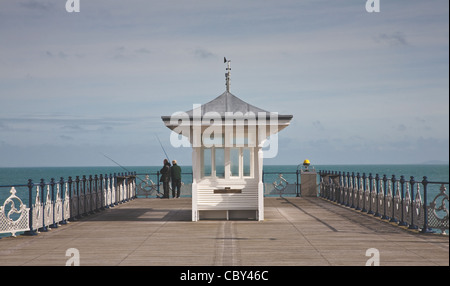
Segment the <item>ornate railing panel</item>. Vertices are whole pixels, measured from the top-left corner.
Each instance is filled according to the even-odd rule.
[[[0,234],[8,233],[14,236],[19,232],[23,232],[34,235],[42,231],[47,231],[52,228],[56,228],[68,221],[77,219],[108,207],[112,207],[118,204],[126,202],[136,197],[136,178],[135,174],[127,173],[128,174],[115,175],[106,175],[83,177],[78,176],[73,181],[71,176],[66,182],[63,178],[57,183],[53,178],[48,184],[42,179],[39,184],[33,184],[31,180],[25,185],[21,185],[9,186],[11,194],[0,207]],[[15,186],[28,187],[28,202],[32,202],[28,209],[22,199],[17,196]]]
[[[448,208],[449,198],[445,184],[442,184],[440,188],[440,192],[426,208],[427,212],[428,224],[429,227],[438,229],[443,232],[449,229],[449,212]]]
[[[443,233],[448,232],[449,228],[449,202],[447,190],[448,182],[429,182],[425,176],[422,181],[415,181],[412,176],[408,182],[403,176],[397,180],[394,175],[390,180],[385,175],[381,178],[377,174],[374,178],[370,173],[369,176],[357,174],[331,172],[319,171],[320,179],[320,196],[344,205],[398,224],[400,226],[405,226],[411,229],[419,229],[423,232],[429,232],[434,230],[438,230]],[[434,186],[441,185],[438,194],[428,191],[428,187],[432,185]],[[431,196],[432,200],[428,205],[427,198]]]
[[[0,233],[11,233],[12,237],[18,232],[25,231],[29,230],[29,213],[30,209],[26,207],[26,206],[19,197],[16,196],[16,190],[13,186],[10,191],[10,195],[0,207]]]

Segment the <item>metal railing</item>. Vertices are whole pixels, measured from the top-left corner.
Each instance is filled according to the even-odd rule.
[[[357,173],[346,173],[326,171],[320,171],[320,189],[319,196],[326,199],[369,214],[410,229],[417,229],[424,233],[431,232],[438,229],[442,233],[448,233],[449,227],[449,200],[447,190],[449,182],[436,182],[428,181],[426,175],[422,181],[416,181],[413,176],[408,180],[402,175],[399,180],[393,175],[390,179],[384,174],[381,178],[377,173],[376,176]]]
[[[58,181],[52,178],[49,183],[42,180],[36,184],[30,179],[26,185],[20,185],[0,186],[0,188],[10,188],[10,194],[0,207],[0,234],[8,234],[15,236],[19,231],[29,235],[34,235],[66,223],[125,202],[136,198],[136,175],[132,173],[104,174],[78,177],[74,179],[70,176],[67,181],[62,178]],[[22,199],[18,194],[20,190]],[[28,193],[28,198],[23,197]]]
[[[0,234],[15,234],[21,232],[32,235],[66,223],[139,197],[160,197],[162,188],[159,180],[160,176],[159,172],[143,174],[129,173],[77,177],[47,182],[43,180],[36,184],[29,180],[28,184],[18,185],[0,186],[0,189],[9,188],[9,195],[0,207]],[[411,229],[419,229],[423,232],[438,230],[444,233],[449,230],[448,182],[429,182],[425,176],[422,181],[417,181],[412,177],[407,181],[403,175],[398,180],[394,175],[390,178],[356,173],[319,171],[319,196],[329,200],[361,211]],[[289,195],[301,196],[301,185],[299,179],[299,169],[295,172],[284,172],[280,174],[276,172],[264,172],[263,177],[266,191],[265,195]],[[191,196],[192,173],[182,173],[183,182],[181,189],[182,196]]]
[[[300,171],[299,170],[292,172],[263,172],[264,193],[265,196],[300,196],[301,192],[301,188],[299,179],[300,177]],[[136,174],[137,180],[136,193],[138,197],[154,197],[159,198],[163,196],[162,189],[162,183],[159,182],[160,176],[159,172],[155,172],[151,173],[140,173]],[[181,195],[185,197],[190,197],[192,194],[192,172],[188,172],[186,173],[182,173]],[[169,193],[172,194],[172,185],[169,183]]]
[[[163,195],[162,188],[163,190],[162,184],[160,181],[160,174],[158,170],[157,172],[145,173],[140,173],[136,174],[137,181],[136,186],[136,196],[148,198],[149,197],[161,198]],[[192,194],[192,172],[182,172],[181,175],[182,179],[181,186],[181,195],[185,197],[190,197]],[[172,185],[173,184],[169,183],[169,194],[172,195]]]

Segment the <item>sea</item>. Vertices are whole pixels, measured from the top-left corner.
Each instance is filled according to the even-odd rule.
[[[161,166],[99,166],[95,167],[22,167],[0,168],[0,206],[10,194],[11,186],[17,186],[16,189],[20,190],[21,198],[27,199],[27,189],[25,186],[30,178],[34,184],[39,184],[42,178],[45,183],[50,183],[53,177],[57,183],[62,178],[66,181],[70,176],[74,181],[77,176],[81,177],[91,175],[120,174],[128,172],[136,172],[138,176],[142,177],[146,174],[154,174],[161,169]],[[449,165],[432,165],[428,164],[418,165],[367,165],[322,165],[310,166],[310,170],[314,168],[317,171],[332,171],[344,173],[350,172],[363,174],[375,176],[377,173],[381,178],[384,174],[390,179],[394,174],[398,180],[402,175],[408,182],[412,175],[416,181],[422,181],[424,176],[427,176],[427,180],[431,182],[449,182]],[[302,166],[292,165],[266,165],[263,167],[264,175],[263,182],[274,182],[278,179],[280,174],[283,174],[283,178],[291,184],[296,182],[297,178],[296,171]],[[192,182],[192,166],[182,166],[183,183],[188,184]]]

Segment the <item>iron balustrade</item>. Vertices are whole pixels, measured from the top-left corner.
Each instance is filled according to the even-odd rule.
[[[329,171],[320,171],[319,196],[342,205],[371,214],[382,219],[410,229],[417,229],[424,233],[433,232],[438,229],[442,233],[448,232],[449,228],[449,202],[447,190],[449,182],[436,182],[428,181],[425,175],[422,181],[417,181],[411,176],[409,180],[402,176],[398,179],[393,174],[390,179],[384,174],[381,178],[377,173],[376,176],[357,173]],[[429,187],[433,187],[431,191]],[[428,201],[432,198],[431,202]]]
[[[132,172],[84,176],[78,176],[74,179],[70,176],[67,181],[62,178],[57,182],[53,177],[48,183],[42,179],[36,184],[30,179],[26,185],[18,185],[0,186],[0,189],[9,188],[11,193],[0,207],[0,234],[9,234],[14,236],[19,232],[29,235],[35,235],[41,232],[45,232],[52,228],[57,228],[61,225],[81,218],[132,200],[136,197],[136,174]],[[28,192],[27,205],[17,194],[19,187],[22,194]]]
[[[263,171],[262,181],[264,185],[264,195],[267,196],[277,195],[281,196],[285,195],[289,196],[294,196],[298,197],[301,196],[300,171],[299,169],[294,172],[267,172]]]
[[[161,196],[160,172],[143,174],[129,173],[104,174],[63,179],[46,182],[42,179],[38,184],[29,179],[28,184],[0,186],[0,190],[8,188],[10,194],[0,206],[0,235],[9,234],[14,235],[19,232],[31,235],[54,228],[66,223],[131,200],[138,197]],[[423,233],[439,230],[443,233],[449,230],[448,182],[433,182],[424,177],[422,181],[417,181],[411,176],[409,180],[402,176],[400,178],[375,175],[351,172],[319,171],[319,197],[362,211],[384,220],[412,229],[418,229]],[[263,180],[266,191],[264,195],[289,195],[302,196],[298,169],[294,172],[263,172]],[[185,196],[191,196],[192,173],[182,173],[183,180],[181,194]]]
[[[283,195],[288,196],[295,196],[299,197],[301,195],[300,174],[300,170],[296,170],[295,172],[263,172],[263,176],[262,180],[265,189],[264,196],[279,196]],[[162,183],[159,182],[160,178],[160,172],[150,172],[148,173],[140,173],[136,174],[137,180],[137,186],[136,191],[138,197],[154,197],[159,198],[163,196],[162,189]],[[182,177],[181,195],[185,197],[192,195],[192,172],[181,173]],[[171,195],[173,185],[169,184],[169,192]]]
[[[162,188],[162,184],[160,181],[160,174],[158,170],[157,172],[141,173],[135,174],[138,181],[136,187],[136,195],[139,197],[146,197],[144,198],[152,197],[161,198],[163,195]],[[182,172],[181,175],[182,180],[181,185],[181,192],[180,192],[182,196],[192,196],[192,190],[193,172]],[[172,192],[172,185],[170,182],[169,187],[169,196]]]

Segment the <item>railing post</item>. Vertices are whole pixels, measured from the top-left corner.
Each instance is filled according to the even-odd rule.
[[[114,201],[115,199],[115,191],[113,187],[114,186],[113,177],[111,173],[109,174],[109,178],[110,192],[111,190],[110,194],[111,200],[110,207],[114,207],[113,194],[113,190],[114,192]]]
[[[356,184],[355,183],[355,175],[353,171],[351,175],[352,189],[351,193],[352,197],[351,199],[351,203],[350,207],[352,208],[356,208],[355,201],[355,192],[354,194]]]
[[[92,175],[89,175],[89,206],[89,214],[93,214],[94,212],[93,202],[94,202],[93,196],[93,192],[92,183],[93,179]]]
[[[94,181],[95,198],[95,207],[94,211],[97,212],[99,211],[99,206],[98,208],[99,202],[98,200],[99,200],[98,196],[99,192],[98,185],[98,178],[97,174],[95,174],[93,179]]]
[[[115,200],[114,205],[118,205],[118,202],[120,198],[119,195],[119,193],[117,181],[117,175],[118,174],[114,173],[113,181],[115,193]]]
[[[52,209],[52,215],[53,225],[52,223],[51,228],[58,228],[58,226],[56,222],[55,221],[55,213],[56,201],[54,192],[55,182],[54,178],[51,178],[51,184],[50,182],[51,188],[51,193]]]
[[[364,212],[367,212],[366,205],[366,186],[367,188],[366,183],[366,178],[367,178],[365,173],[363,173],[362,178],[363,185],[363,189],[362,196],[363,194],[362,202],[363,206],[362,204],[362,210],[360,211]]]
[[[404,186],[405,180],[403,175],[402,175],[400,180],[401,188],[401,221],[399,222],[399,226],[406,226],[407,224],[404,220]]]
[[[373,178],[372,173],[369,173],[369,195],[368,197],[369,199],[368,214],[374,214],[372,202],[372,198],[373,184],[372,186]]]
[[[104,204],[105,206],[104,199],[104,195],[103,190],[104,192],[103,183],[103,176],[104,175],[100,174],[99,179],[100,185],[99,183],[100,187],[99,185],[100,193],[100,209],[103,210],[104,210]]]
[[[83,211],[82,215],[85,216],[87,215],[87,204],[86,200],[87,202],[86,187],[86,183],[87,179],[85,175],[84,174],[82,178],[83,188]]]
[[[428,183],[427,176],[424,176],[422,182],[423,187],[424,191],[424,196],[423,200],[424,200],[423,206],[424,216],[424,223],[423,227],[421,231],[423,233],[433,233],[433,232],[428,226],[428,212],[427,193],[427,187]]]
[[[357,181],[357,199],[356,206],[355,210],[361,210],[360,203],[360,199],[361,191],[360,193],[361,187],[361,183],[360,179],[361,177],[359,172],[358,171],[356,175]]]
[[[383,183],[384,197],[383,201],[384,211],[382,218],[382,219],[386,220],[389,219],[389,216],[387,216],[387,206],[386,202],[387,194],[387,182],[388,180],[386,175],[384,173],[383,178]]]
[[[380,179],[379,174],[376,174],[375,178],[376,182],[376,188],[375,192],[376,202],[376,208],[375,217],[381,217],[380,211],[379,208],[379,192],[380,188],[379,187],[380,183]]]
[[[29,193],[29,231],[26,231],[25,234],[28,235],[37,235],[37,233],[34,229],[33,231],[33,211],[34,209],[32,201],[32,190],[34,185],[32,181],[32,179],[29,179],[27,184]]]
[[[341,183],[342,176],[341,175],[341,171],[340,171],[337,173],[338,177],[338,190],[336,198],[336,201],[340,204],[342,204],[343,194],[343,185]]]
[[[160,193],[160,177],[159,179],[160,174],[158,170],[157,173],[157,193]],[[262,177],[263,177],[262,179],[263,184],[264,182],[264,172],[263,170]]]
[[[395,175],[392,175],[391,182],[392,180],[392,196],[393,194],[392,201],[392,216],[390,220],[390,222],[392,222],[397,223],[398,221],[395,217],[395,203],[396,185],[396,180]]]
[[[81,209],[81,205],[80,192],[80,180],[79,176],[76,176],[76,183],[77,199],[77,203],[78,205],[77,210],[77,214],[76,218],[79,219],[81,216],[81,212],[80,214]]]
[[[73,191],[75,190],[72,190],[73,185],[73,181],[71,176],[69,176],[68,180],[68,184],[69,192],[68,190],[69,196],[69,209],[70,207],[69,221],[73,221],[75,220],[75,216],[72,204],[73,198],[72,200]]]
[[[41,196],[42,212],[42,226],[41,231],[46,232],[48,231],[48,229],[45,225],[45,205],[44,200],[45,202],[44,191],[45,183],[43,177],[40,182]]]
[[[62,221],[59,223],[64,225],[68,223],[67,222],[65,218],[65,210],[64,212],[65,205],[65,201],[67,198],[65,196],[66,192],[63,190],[64,186],[64,178],[62,177],[60,177],[60,182],[59,180],[61,194],[62,212]],[[70,206],[70,202],[69,200],[69,204]]]
[[[415,198],[414,193],[414,187],[415,181],[413,176],[411,176],[410,179],[411,197],[410,209],[411,211],[411,224],[409,225],[409,229],[418,229],[418,228],[414,223],[414,210],[415,212],[414,202]]]
[[[299,181],[299,171],[297,168],[296,173],[296,197],[300,197],[300,193],[299,188],[300,188]]]
[[[352,190],[350,189],[353,189],[349,186],[351,186],[350,181],[350,174],[348,171],[346,177],[347,194],[347,201],[345,205],[345,206],[350,207],[350,203]]]

